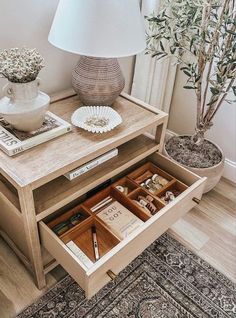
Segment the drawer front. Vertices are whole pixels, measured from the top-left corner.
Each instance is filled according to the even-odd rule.
[[[182,181],[190,186],[172,202],[166,206],[150,219],[141,227],[117,245],[109,252],[94,264],[92,268],[86,270],[85,268],[59,238],[42,222],[40,222],[40,230],[42,243],[46,248],[79,284],[85,291],[87,299],[91,297],[95,294],[105,285],[111,280],[107,273],[110,269],[113,273],[117,274],[123,269],[172,225],[197,204],[193,200],[194,197],[200,199],[202,195],[206,178],[201,178],[192,173],[159,154],[155,154],[148,158],[163,169],[173,175],[178,177]]]
[[[84,266],[78,260],[75,256],[67,247],[53,232],[43,221],[40,221],[39,224],[41,243],[47,250],[57,261],[74,279],[81,287],[82,289],[86,290],[86,270]]]

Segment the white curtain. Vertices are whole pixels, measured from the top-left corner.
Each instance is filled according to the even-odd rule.
[[[133,82],[132,86],[131,95],[144,101],[164,111],[169,112],[173,90],[176,72],[176,67],[172,65],[170,60],[157,61],[155,58],[150,58],[152,57],[141,52],[136,58]],[[160,9],[161,0],[142,0],[141,5],[143,15],[148,15],[154,12],[157,13]]]

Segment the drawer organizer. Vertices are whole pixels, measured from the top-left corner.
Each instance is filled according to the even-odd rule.
[[[205,180],[188,171],[159,154],[155,153],[147,158],[146,162],[137,168],[131,168],[127,174],[121,178],[117,177],[112,184],[70,210],[49,222],[40,221],[41,238],[42,243],[46,248],[80,285],[85,291],[88,298],[92,296],[110,280],[114,277],[149,245],[197,203],[197,199],[201,197]],[[116,201],[127,209],[143,223],[128,235],[123,237],[99,217],[99,213],[110,204]],[[95,261],[91,228],[96,227],[100,259]],[[78,247],[89,261],[87,264],[73,253],[67,244],[72,241]],[[107,197],[110,201],[106,205],[98,206],[106,202]]]

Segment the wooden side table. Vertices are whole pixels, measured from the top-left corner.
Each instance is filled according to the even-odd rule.
[[[114,104],[114,109],[118,111],[123,119],[123,123],[112,131],[104,135],[95,135],[74,127],[72,132],[31,149],[14,157],[9,157],[0,151],[0,205],[0,233],[33,274],[39,290],[45,286],[45,275],[60,263],[78,282],[85,289],[87,297],[90,297],[109,281],[108,273],[108,266],[114,264],[113,271],[109,268],[110,272],[119,272],[126,265],[179,218],[196,204],[191,198],[201,198],[205,180],[191,173],[185,169],[158,154],[162,150],[168,118],[167,114],[123,93]],[[164,208],[158,217],[154,216],[152,222],[146,222],[144,230],[148,239],[143,243],[143,232],[137,233],[134,239],[121,242],[118,247],[102,260],[97,263],[92,271],[88,271],[72,256],[55,235],[48,230],[45,221],[59,211],[66,211],[69,206],[73,205],[89,191],[108,180],[124,174],[127,170],[141,162],[149,159],[158,164],[186,183],[189,187],[174,204]],[[99,166],[71,182],[62,175],[116,147],[120,150],[118,156]],[[75,96],[51,103],[50,110],[69,122],[71,115],[80,105],[79,99]],[[117,266],[116,256],[129,248],[133,250],[127,260]],[[146,131],[156,126],[156,134],[154,139]],[[142,246],[132,245],[135,240]],[[175,207],[177,212],[172,214]]]

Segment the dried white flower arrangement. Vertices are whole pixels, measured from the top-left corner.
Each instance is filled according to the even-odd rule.
[[[42,57],[36,49],[31,49],[23,47],[22,49],[16,48],[7,49],[0,51],[0,77],[7,78],[10,82],[19,83],[25,83],[30,82],[36,79],[40,70],[44,67],[43,63],[44,59]]]

